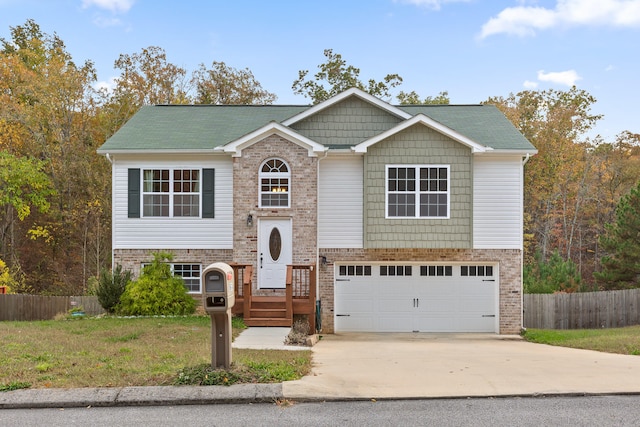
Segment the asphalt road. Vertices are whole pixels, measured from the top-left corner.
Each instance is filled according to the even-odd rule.
[[[49,409],[0,410],[0,426],[34,426],[45,425],[49,427],[77,425],[106,426],[225,426],[229,427],[240,426],[418,426],[564,426],[640,426],[640,395],[614,396],[511,398],[482,398],[376,401],[364,401],[275,404],[229,404],[182,406]]]

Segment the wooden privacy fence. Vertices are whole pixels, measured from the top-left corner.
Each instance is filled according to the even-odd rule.
[[[523,303],[524,315],[524,327],[528,328],[551,329],[586,329],[622,327],[640,324],[640,289],[564,294],[525,294]]]
[[[21,321],[48,320],[53,319],[58,313],[65,313],[74,308],[82,308],[87,315],[96,315],[106,313],[99,303],[97,297],[93,296],[47,296],[20,294],[2,294],[0,297],[0,321]]]

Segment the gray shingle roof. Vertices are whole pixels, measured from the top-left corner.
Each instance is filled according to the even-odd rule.
[[[177,151],[210,150],[229,143],[273,121],[280,123],[312,107],[307,105],[222,106],[218,105],[173,105],[171,106],[150,106],[144,107],[98,149],[99,153],[126,151]],[[433,119],[480,144],[499,150],[520,150],[531,151],[535,149],[532,145],[495,106],[487,105],[413,105],[397,107],[412,115],[421,113]],[[327,145],[335,149],[348,147]]]
[[[310,107],[307,106],[246,106],[192,105],[144,106],[123,126],[99,148],[98,152],[103,153],[124,150],[207,150],[224,145],[259,128],[272,121],[280,122]]]
[[[492,105],[414,105],[408,106],[404,105],[398,107],[412,115],[421,113],[483,145],[498,149],[523,150],[535,150],[534,146],[523,136],[498,108]]]

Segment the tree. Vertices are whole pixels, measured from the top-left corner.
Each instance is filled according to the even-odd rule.
[[[16,283],[5,263],[0,258],[0,287],[5,287],[5,293],[12,293],[12,288],[14,288]]]
[[[34,159],[22,158],[0,151],[0,258],[16,261],[18,257],[15,248],[15,239],[14,224],[16,220],[23,221],[32,213],[32,207],[42,212],[47,212],[50,206],[48,198],[55,193],[48,175],[43,171],[47,163]],[[30,230],[35,234],[38,230]]]
[[[204,64],[200,64],[199,69],[194,72],[191,82],[195,87],[196,93],[194,103],[199,104],[233,105],[260,105],[271,104],[277,99],[276,95],[263,89],[249,69],[239,70],[228,66],[223,62],[213,61],[211,69],[207,69]]]
[[[116,79],[116,85],[115,94],[132,97],[135,106],[159,104],[180,104],[185,103],[187,96],[186,70],[168,62],[164,49],[156,46],[151,46],[138,53],[130,54],[122,54],[115,62],[114,67],[122,71],[121,76]]]
[[[447,91],[442,91],[436,97],[428,96],[421,100],[419,95],[414,91],[407,93],[400,91],[397,97],[399,103],[403,105],[415,105],[419,104],[426,105],[436,105],[449,104],[450,102]]]
[[[551,255],[548,260],[544,260],[539,252],[534,257],[535,261],[525,265],[523,272],[523,287],[525,293],[538,293],[575,292],[581,290],[581,278],[574,263],[570,260],[564,260],[556,250]]]
[[[606,227],[606,234],[600,238],[601,248],[609,254],[601,259],[602,271],[594,274],[597,280],[601,282],[607,290],[640,287],[640,181],[637,186],[631,190],[629,194],[623,197],[617,205],[616,214],[616,221]]]
[[[189,90],[189,84],[186,70],[167,61],[166,52],[161,47],[151,46],[143,49],[140,53],[126,54],[121,54],[114,64],[114,68],[121,70],[121,75],[115,79],[115,87],[111,93],[102,93],[106,99],[104,111],[108,117],[106,124],[110,127],[107,131],[107,137],[114,133],[144,105],[169,104],[186,104],[190,102],[188,94]]]
[[[538,154],[530,159],[525,170],[525,210],[532,221],[524,225],[526,230],[533,234],[535,241],[526,257],[531,260],[531,254],[539,250],[544,260],[557,248],[565,258],[572,258],[572,252],[580,252],[579,236],[583,210],[593,182],[589,179],[592,173],[593,163],[590,153],[592,146],[582,139],[602,116],[591,114],[590,108],[597,100],[585,91],[573,87],[568,91],[547,90],[543,91],[524,91],[506,98],[498,97],[489,98],[485,103],[497,105],[516,127],[538,150]]]
[[[99,125],[100,116],[93,86],[96,80],[95,70],[90,60],[78,66],[66,50],[64,43],[55,35],[51,36],[43,33],[35,22],[27,21],[24,25],[12,28],[10,41],[3,39],[0,54],[0,128],[0,145],[4,151],[22,158],[46,159],[46,167],[41,170],[48,176],[57,194],[50,198],[50,210],[32,212],[28,221],[15,222],[11,249],[14,256],[5,260],[13,271],[23,271],[27,285],[32,291],[58,294],[82,292],[88,273],[89,258],[84,254],[93,253],[92,246],[107,246],[106,240],[95,236],[108,236],[110,224],[110,167],[94,151],[105,140]],[[87,216],[85,206],[98,202],[109,214]],[[100,260],[93,265],[108,262],[108,249],[100,252]]]
[[[402,78],[397,74],[388,74],[379,82],[371,79],[365,84],[360,79],[360,69],[346,63],[340,54],[334,53],[332,49],[325,49],[324,54],[326,62],[318,66],[320,70],[314,76],[313,80],[307,78],[309,70],[301,70],[297,79],[293,83],[292,88],[295,94],[300,94],[311,99],[314,104],[324,101],[344,91],[355,87],[381,98],[391,98],[390,90],[402,83]]]
[[[109,313],[114,313],[128,284],[131,280],[132,273],[129,270],[123,271],[122,266],[118,265],[111,272],[105,268],[101,270],[96,291],[96,295],[101,306]]]
[[[127,285],[125,290],[116,309],[117,313],[124,315],[179,315],[192,314],[195,310],[195,300],[187,293],[184,281],[180,276],[174,276],[168,263],[173,259],[173,255],[165,252],[153,253],[154,258],[151,264],[144,267],[141,276]]]

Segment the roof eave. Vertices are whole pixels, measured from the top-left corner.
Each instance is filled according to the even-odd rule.
[[[422,124],[460,143],[469,147],[473,153],[479,153],[493,150],[492,148],[478,143],[471,139],[421,113],[410,119],[400,123],[396,126],[353,147],[353,151],[365,153],[369,147],[402,131],[417,124]]]
[[[270,122],[264,126],[246,135],[217,149],[230,154],[234,157],[240,157],[243,149],[248,147],[261,140],[271,135],[277,135],[286,139],[308,150],[309,157],[315,157],[319,154],[328,151],[327,147],[308,138],[277,122]]]
[[[98,149],[97,153],[101,155],[122,154],[210,154],[219,153],[219,150],[216,150],[217,146],[216,148],[200,149],[186,149],[182,148],[178,149]]]

